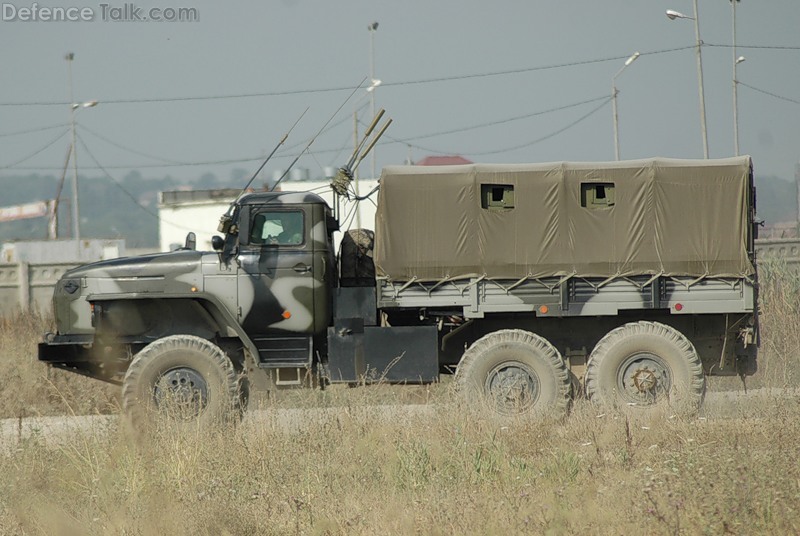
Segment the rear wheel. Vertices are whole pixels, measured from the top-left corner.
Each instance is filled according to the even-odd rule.
[[[502,330],[487,335],[475,342],[464,354],[457,368],[455,380],[457,389],[468,402],[484,405],[503,415],[516,415],[523,414],[559,417],[565,415],[568,411],[571,399],[571,384],[568,370],[558,351],[544,338],[524,330]]]
[[[142,429],[155,425],[208,427],[235,419],[238,396],[238,382],[232,363],[220,348],[203,338],[186,335],[175,335],[160,339],[147,346],[134,357],[123,381],[123,406],[135,428]]]
[[[627,324],[613,330],[603,337],[591,353],[587,366],[585,386],[589,398],[600,405],[611,408],[633,407],[648,410],[664,402],[681,414],[693,414],[700,408],[705,390],[705,377],[700,359],[692,343],[676,329],[660,323],[642,321]]]

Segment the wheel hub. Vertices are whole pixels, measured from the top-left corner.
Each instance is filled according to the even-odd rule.
[[[649,354],[637,354],[628,358],[619,369],[618,380],[618,389],[629,402],[640,404],[653,404],[668,393],[671,385],[671,379],[668,367],[659,356]]]
[[[156,405],[160,411],[175,411],[179,417],[186,419],[197,417],[206,407],[208,398],[208,387],[206,381],[199,372],[190,368],[175,368],[166,372],[156,384],[154,393]]]
[[[639,393],[644,393],[653,391],[656,387],[658,383],[657,373],[655,371],[645,368],[636,370],[632,377],[634,386]]]
[[[494,368],[488,375],[486,382],[486,390],[490,399],[494,404],[497,410],[504,414],[522,413],[530,409],[538,398],[540,389],[538,378],[535,373],[522,363],[504,363]]]

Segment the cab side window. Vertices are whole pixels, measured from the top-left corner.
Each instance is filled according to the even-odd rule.
[[[253,245],[294,246],[301,245],[304,241],[304,225],[303,212],[298,210],[270,210],[257,212],[251,219],[249,243]]]

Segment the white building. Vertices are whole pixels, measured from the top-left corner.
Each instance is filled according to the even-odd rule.
[[[170,251],[184,245],[187,233],[192,232],[196,234],[198,250],[211,250],[211,237],[218,233],[217,228],[220,218],[240,193],[239,189],[219,189],[215,190],[172,191],[161,193],[159,199],[159,242],[161,251]],[[343,230],[360,227],[374,229],[377,196],[376,192],[370,198],[357,203],[353,201],[345,201],[340,204],[341,211],[340,220]],[[333,207],[333,194],[329,186],[330,180],[316,180],[314,181],[283,181],[280,186],[282,191],[309,191],[320,195],[329,205]],[[377,180],[360,180],[358,190],[363,197],[377,187]]]

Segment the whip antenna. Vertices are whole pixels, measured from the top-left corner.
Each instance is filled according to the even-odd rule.
[[[324,130],[353,96],[363,85],[367,78],[368,77],[364,77],[326,122],[320,129],[310,140],[304,148],[297,156],[272,187],[269,191],[273,191],[288,174],[292,168],[299,159],[310,147],[316,139]]]

